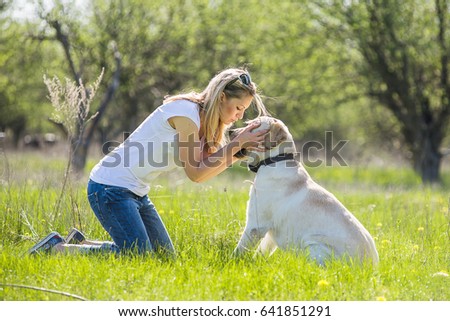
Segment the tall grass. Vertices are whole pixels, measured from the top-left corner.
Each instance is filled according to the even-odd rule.
[[[58,215],[51,215],[61,189],[65,160],[35,154],[9,155],[10,175],[1,184],[0,207],[0,300],[68,300],[72,297],[31,288],[18,288],[13,285],[23,285],[61,291],[78,295],[91,300],[450,300],[450,242],[449,185],[438,187],[422,187],[416,176],[408,169],[338,168],[315,168],[309,170],[313,177],[338,197],[358,218],[374,236],[380,257],[380,265],[376,268],[335,261],[325,268],[316,265],[300,254],[278,251],[271,257],[247,255],[237,259],[230,256],[245,224],[245,211],[250,182],[254,175],[239,167],[231,169],[208,183],[196,184],[181,180],[182,175],[162,178],[151,191],[150,196],[163,218],[177,250],[176,260],[158,256],[70,255],[46,255],[31,257],[25,253],[38,239],[54,229],[64,234],[72,225],[81,228],[91,239],[108,239],[107,235],[91,212],[85,196],[86,178],[72,182],[63,197]],[[448,172],[444,177],[448,183]]]

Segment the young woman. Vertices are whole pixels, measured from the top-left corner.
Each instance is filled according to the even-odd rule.
[[[129,250],[137,251],[141,253],[162,250],[174,253],[174,247],[166,229],[153,204],[147,195],[154,180],[159,174],[182,167],[188,178],[195,182],[203,182],[217,175],[239,159],[233,156],[243,148],[257,149],[258,144],[264,139],[265,133],[252,133],[252,129],[259,125],[250,125],[228,143],[224,133],[236,121],[242,119],[246,110],[253,105],[261,116],[267,113],[248,71],[241,69],[226,69],[215,76],[201,93],[193,92],[166,97],[163,104],[151,114],[144,121],[123,143],[99,162],[91,172],[87,190],[89,202],[97,218],[115,242],[86,241],[82,233],[74,229],[65,240],[56,232],[52,232],[29,251],[31,254],[46,251],[112,251],[117,252]]]

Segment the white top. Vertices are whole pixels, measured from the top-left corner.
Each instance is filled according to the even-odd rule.
[[[176,130],[168,123],[168,119],[175,116],[182,116],[191,119],[200,129],[200,118],[198,104],[185,100],[178,100],[163,105],[158,108],[146,118],[142,124],[119,146],[101,160],[92,170],[89,178],[98,183],[116,186],[127,188],[137,195],[143,196],[149,192],[151,183],[159,174],[172,170],[180,165],[174,159]]]

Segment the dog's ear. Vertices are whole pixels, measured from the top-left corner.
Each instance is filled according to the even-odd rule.
[[[271,149],[279,145],[279,144],[287,139],[287,133],[283,125],[279,122],[273,122],[271,125],[269,133],[265,136],[264,143],[264,147],[267,149]]]

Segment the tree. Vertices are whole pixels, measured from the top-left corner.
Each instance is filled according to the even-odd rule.
[[[100,121],[113,97],[113,96],[119,85],[120,74],[121,70],[121,56],[114,41],[111,46],[115,62],[115,68],[112,74],[110,82],[92,120],[86,124],[87,117],[83,116],[83,112],[79,113],[77,125],[74,131],[69,137],[70,139],[71,159],[73,167],[76,173],[82,172],[86,165],[88,150]],[[53,35],[49,35],[45,33],[40,35],[34,35],[34,38],[41,40],[47,39],[57,41],[62,47],[70,73],[75,82],[81,85],[83,81],[82,77],[85,73],[83,69],[83,63],[79,61],[78,68],[74,56],[72,38],[78,35],[77,32],[79,27],[73,21],[69,20],[64,14],[66,10],[60,3],[48,13],[41,7],[40,16],[53,31]],[[82,45],[82,41],[78,38],[78,45]],[[56,124],[64,130],[63,124]],[[99,65],[94,63],[93,65]]]
[[[344,4],[325,5],[322,1],[316,3],[321,10],[320,20],[323,24],[360,53],[363,62],[359,67],[359,75],[365,80],[367,96],[377,101],[391,112],[397,122],[402,140],[411,155],[413,168],[421,177],[424,183],[440,182],[440,167],[442,158],[441,147],[450,123],[450,96],[449,61],[449,6],[447,0],[435,0],[434,3],[416,0],[371,0],[369,1],[351,1]],[[324,19],[323,13],[328,14]]]
[[[42,73],[37,72],[43,69],[44,61],[48,62],[47,66],[58,65],[59,61],[53,47],[42,44],[37,45],[31,42],[27,32],[31,26],[21,21],[14,21],[8,11],[12,6],[12,1],[10,7],[3,7],[6,11],[0,11],[0,131],[6,131],[7,141],[12,141],[17,148],[20,144],[24,134],[48,130],[44,124],[46,120],[44,116],[50,108],[46,108],[45,95],[42,83]]]
[[[343,84],[343,74],[351,74],[352,65],[342,54],[346,46],[330,38],[328,32],[319,26],[313,19],[313,10],[307,0],[292,0],[290,1],[274,1],[265,3],[263,11],[252,14],[252,24],[256,24],[256,29],[247,40],[252,42],[251,60],[258,69],[258,78],[261,86],[268,97],[267,106],[274,115],[286,122],[295,138],[304,140],[321,139],[325,131],[341,132],[345,128],[344,121],[337,121],[339,107],[354,98],[354,83]],[[269,11],[271,19],[266,19]]]
[[[9,2],[0,0],[0,31],[1,29],[0,38],[0,132],[11,130],[13,138],[14,145],[17,145],[20,134],[24,131],[26,123],[26,117],[14,107],[13,100],[13,93],[11,89],[11,79],[7,76],[9,73],[8,67],[15,54],[11,48],[13,44],[12,37],[13,39],[13,30],[17,26],[11,26],[7,18],[3,18],[3,14],[8,8]]]

